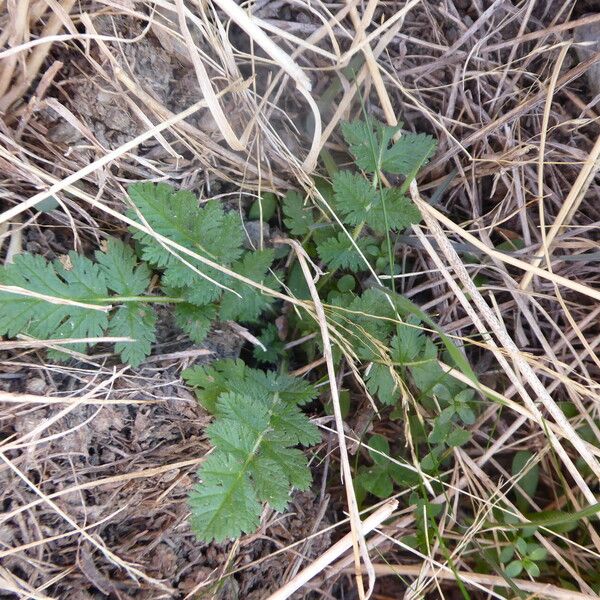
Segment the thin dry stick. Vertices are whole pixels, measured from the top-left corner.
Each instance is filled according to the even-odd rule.
[[[600,466],[595,457],[591,454],[562,411],[556,404],[529,364],[521,355],[519,349],[483,299],[480,293],[474,285],[456,252],[444,234],[436,220],[427,212],[426,203],[420,198],[416,184],[413,180],[410,187],[411,197],[420,209],[427,225],[463,285],[468,291],[477,307],[505,349],[509,351],[512,359],[545,407],[563,431],[563,434],[577,450],[596,476],[600,478]],[[564,463],[591,505],[596,503],[595,497],[555,435],[550,429],[546,429],[549,438]],[[478,323],[481,333],[487,336],[486,329],[452,278],[448,274],[436,253],[430,248],[430,256],[438,263],[449,285],[456,289],[459,300],[464,299],[463,306]],[[542,427],[545,421],[539,409],[517,378],[513,376],[513,384],[519,386],[521,396]],[[490,340],[489,342],[497,359],[509,375],[512,370],[500,352],[494,351],[496,345]],[[428,240],[422,236],[422,242],[428,246]]]
[[[588,157],[561,208],[546,236],[545,242],[543,245],[543,249],[547,257],[548,268],[551,268],[550,262],[551,248],[555,238],[561,229],[572,217],[578,208],[584,197],[592,181],[600,167],[600,135],[599,135]],[[524,276],[520,285],[520,289],[527,289],[534,274],[534,271],[528,271]],[[544,252],[541,255],[536,257],[532,262],[532,267],[539,267],[544,257]]]
[[[47,198],[67,189],[71,185],[100,168],[110,163],[159,133],[182,121],[207,106],[206,100],[202,100],[195,103],[187,109],[144,132],[118,148],[110,152],[54,184],[47,190],[38,193],[17,205],[3,212],[0,216],[0,223],[12,220],[17,215],[32,208]],[[16,159],[0,145],[0,156],[10,162],[19,164]],[[239,82],[224,89],[219,95],[223,95],[230,91],[239,87]]]
[[[79,534],[94,546],[105,556],[108,561],[125,569],[134,579],[138,577],[156,586],[165,591],[170,591],[168,587],[158,580],[147,575],[132,565],[123,560],[108,549],[104,543],[98,541],[83,529],[66,513],[55,503],[51,500],[31,482],[29,478],[5,456],[3,452],[0,452],[0,459],[37,495],[44,500],[46,504],[72,527],[79,532]]]
[[[45,348],[49,346],[58,346],[66,344],[79,344],[83,343],[88,344],[107,343],[130,342],[135,341],[134,338],[114,336],[105,336],[107,337],[87,338],[58,338],[43,340],[33,339],[28,339],[20,341],[4,341],[0,342],[0,350],[24,348]]]
[[[361,531],[361,521],[353,486],[351,469],[349,461],[344,433],[344,425],[341,411],[328,327],[325,312],[306,260],[304,248],[295,240],[287,240],[295,252],[302,269],[304,277],[309,288],[314,305],[315,315],[319,324],[323,346],[323,352],[326,362],[339,446],[343,477],[347,499],[350,520],[357,580],[359,595],[361,599],[365,597],[360,566],[360,560],[361,554],[369,576],[369,585],[367,593],[368,598],[371,594],[374,586],[375,578],[370,568],[370,560],[364,537]]]
[[[223,137],[232,149],[239,151],[245,150],[246,145],[246,141],[239,139],[233,130],[222,109],[211,83],[211,80],[199,54],[186,21],[186,9],[183,0],[175,0],[179,19],[179,25],[187,46],[190,58],[194,67],[198,83],[210,111],[217,126]]]
[[[16,286],[4,285],[0,285],[0,292],[4,292],[22,296],[30,297],[43,300],[51,304],[70,306],[82,308],[89,310],[95,310],[101,312],[108,312],[112,309],[112,305],[104,305],[90,304],[59,297],[51,296]]]
[[[571,590],[567,590],[551,584],[539,583],[521,579],[511,579],[512,583],[521,590],[543,597],[559,600],[597,600],[595,596]],[[454,581],[458,578],[468,584],[488,585],[509,588],[510,584],[505,577],[461,571],[455,574],[449,567],[440,567],[435,574],[437,578]],[[418,565],[398,565],[376,564],[374,566],[377,575],[384,576],[419,576],[422,567]]]
[[[52,44],[48,43],[36,47],[27,62],[25,73],[22,79],[0,99],[0,113],[6,112],[14,102],[20,99],[35,79],[49,51]],[[62,28],[63,24],[56,12],[52,12],[47,24],[41,34],[42,37],[53,36]],[[67,14],[69,13],[76,0],[63,0],[61,6]]]
[[[600,301],[600,290],[597,290],[540,268],[507,254],[491,248],[440,212],[436,208],[421,200],[419,206],[423,214],[429,215],[455,233],[484,253],[494,259],[511,265],[528,272],[584,295]]]
[[[548,266],[550,264],[550,260],[546,234],[544,202],[544,163],[549,119],[553,101],[556,83],[565,58],[567,53],[570,48],[570,44],[567,44],[562,47],[554,68],[548,88],[548,95],[544,110],[542,122],[540,142],[538,157],[537,182],[538,206],[540,221],[540,232],[542,240],[542,250],[546,257]],[[530,280],[529,274],[526,274],[521,283],[521,289],[526,289]],[[539,265],[542,259],[534,259],[533,264]]]
[[[306,172],[312,172],[316,166],[320,149],[320,143],[322,124],[319,110],[311,94],[312,84],[308,77],[292,58],[271,40],[259,26],[260,20],[246,12],[232,0],[214,0],[217,5],[241,28],[246,32],[248,36],[270,56],[276,64],[280,67],[295,81],[298,90],[308,103],[314,118],[314,129],[312,143],[308,154],[303,163],[303,167]]]
[[[65,495],[107,485],[112,485],[138,479],[154,477],[173,470],[176,470],[198,465],[206,459],[204,457],[181,461],[160,466],[140,470],[90,481],[60,490],[47,495],[46,498],[53,499]],[[34,500],[0,516],[0,524],[10,520],[15,517],[44,503],[45,499]]]
[[[321,572],[329,565],[338,558],[352,546],[354,542],[354,536],[352,532],[345,536],[310,565],[304,569],[283,587],[273,594],[269,596],[266,600],[284,600],[288,598],[296,591]],[[361,523],[361,528],[360,532],[363,537],[377,527],[392,515],[399,503],[393,499],[387,502]]]

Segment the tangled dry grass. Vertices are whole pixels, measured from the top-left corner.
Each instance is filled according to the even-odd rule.
[[[455,543],[451,561],[436,544],[423,556],[399,540],[414,529],[415,513],[402,510],[367,540],[371,558],[362,560],[369,577],[378,574],[377,597],[449,597],[464,584],[475,597],[505,597],[514,591],[503,577],[473,573],[473,555],[496,539],[487,519],[498,503],[511,504],[510,456],[517,450],[534,450],[546,501],[529,499],[532,512],[596,504],[600,474],[599,385],[600,250],[599,115],[600,14],[596,3],[583,0],[428,0],[348,2],[256,1],[240,8],[231,0],[208,3],[192,0],[0,0],[0,241],[4,262],[25,249],[53,258],[73,248],[88,253],[108,234],[125,235],[124,186],[134,180],[168,180],[206,197],[217,197],[237,208],[263,192],[299,188],[318,200],[311,177],[320,148],[339,150],[338,123],[356,114],[362,96],[370,113],[391,124],[401,119],[409,129],[434,133],[440,150],[412,191],[425,220],[408,235],[403,250],[415,273],[399,281],[400,290],[436,317],[445,331],[463,341],[483,387],[499,401],[485,405],[475,425],[472,444],[455,452],[454,471],[440,497],[448,508],[438,527]],[[136,371],[114,366],[106,352],[70,366],[46,364],[39,340],[0,341],[2,419],[0,549],[0,587],[5,598],[183,598],[205,593],[224,598],[263,598],[281,587],[347,532],[344,493],[335,484],[326,492],[296,496],[288,515],[266,514],[260,532],[229,545],[200,545],[187,528],[185,497],[207,447],[202,431],[208,419],[179,381],[182,368],[206,357],[235,355],[244,341],[237,330],[218,329],[204,348],[192,348],[174,334],[167,319],[153,358]],[[517,578],[513,586],[539,598],[597,598],[590,573],[597,570],[600,540],[594,520],[582,520],[582,540],[566,537],[567,553],[554,536],[535,534],[556,566],[576,587]],[[347,554],[322,571],[296,597],[354,597],[354,555]],[[339,431],[320,452],[337,463],[348,459],[338,452]],[[401,436],[402,424],[384,424],[391,437]],[[455,518],[464,510],[474,517],[468,525]],[[563,401],[575,407],[567,418],[559,406]],[[523,240],[506,254],[498,245]],[[355,514],[352,533],[360,539]]]

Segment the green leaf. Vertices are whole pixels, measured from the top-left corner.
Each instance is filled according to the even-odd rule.
[[[380,498],[388,498],[393,492],[393,483],[386,470],[377,466],[373,466],[365,469],[360,472],[357,478],[359,484],[370,493]]]
[[[217,201],[209,201],[200,207],[195,196],[188,191],[175,191],[171,186],[164,184],[139,183],[129,187],[130,200],[143,216],[144,221],[156,232],[203,257],[213,260],[223,266],[228,266],[241,257],[242,251],[243,232],[239,216],[233,212],[225,213]],[[218,299],[222,289],[198,274],[152,236],[132,227],[132,234],[142,245],[142,258],[158,268],[164,270],[164,284],[174,287],[191,287],[188,297],[190,302],[198,304],[208,303]],[[182,255],[183,259],[200,272],[219,282],[224,278],[220,272],[187,255]],[[129,210],[127,214],[133,220],[143,223],[136,210]]]
[[[276,363],[281,358],[285,351],[285,343],[280,339],[277,328],[274,324],[269,323],[262,331],[258,338],[266,349],[266,351],[256,345],[253,350],[253,354],[256,360],[261,363]]]
[[[371,210],[380,203],[380,198],[377,189],[366,179],[360,174],[351,172],[347,171],[340,171],[334,176],[333,181],[334,197],[335,207],[341,214],[344,222],[349,225],[358,225],[367,220]]]
[[[149,287],[151,274],[148,266],[144,263],[138,264],[137,258],[132,248],[115,238],[108,238],[105,251],[96,251],[95,256],[96,260],[105,276],[108,288],[117,294],[123,296],[137,296],[145,293]]]
[[[416,206],[396,188],[388,188],[376,189],[361,175],[347,171],[340,171],[335,176],[333,182],[335,194],[334,198],[335,208],[341,213],[342,219],[346,224],[355,226],[364,222],[376,232],[383,235],[389,230],[401,230],[414,223],[418,223],[421,219],[420,213]]]
[[[179,303],[175,305],[174,312],[175,322],[190,338],[195,344],[201,344],[205,339],[217,314],[216,306],[212,305],[199,306],[186,303]]]
[[[369,454],[375,464],[387,466],[390,462],[389,458],[390,450],[388,440],[383,436],[379,434],[375,434],[369,438],[367,445],[370,447]]]
[[[337,284],[337,288],[342,294],[353,291],[356,286],[356,280],[353,276],[349,274],[345,274],[338,280]]]
[[[153,308],[138,302],[131,302],[119,307],[110,320],[109,333],[115,336],[123,336],[132,338],[134,342],[119,342],[115,344],[115,351],[119,353],[123,361],[137,367],[151,353],[151,346],[155,339],[156,314]],[[96,259],[105,276],[108,288],[121,296],[137,296],[145,293],[150,284],[151,273],[145,263],[138,264],[136,256],[131,248],[115,238],[109,238],[105,251],[99,251],[95,253]]]
[[[196,367],[183,373],[186,380],[199,388],[204,402],[213,406],[216,419],[206,430],[214,450],[199,471],[201,482],[191,494],[192,526],[199,538],[207,542],[213,539],[219,541],[252,531],[258,526],[263,502],[267,502],[274,510],[284,510],[292,487],[304,490],[309,487],[311,479],[306,458],[300,450],[294,447],[299,443],[307,445],[316,443],[320,438],[317,429],[299,409],[297,405],[315,396],[315,389],[301,381],[288,376],[248,369],[239,361],[221,361],[210,367]]]
[[[516,477],[517,482],[525,494],[531,498],[535,496],[539,481],[539,464],[534,464],[530,465],[526,473],[522,474],[521,473],[534,455],[531,451],[518,451],[513,457],[512,465],[511,469],[512,475]],[[517,505],[521,511],[526,510],[530,503],[525,496],[519,492],[515,490]]]
[[[262,208],[262,221],[269,221],[275,213],[277,206],[277,197],[272,193],[265,193],[262,197],[257,199],[252,205],[248,215],[250,220],[259,220],[261,217],[261,206]]]
[[[358,272],[366,270],[366,264],[363,258],[359,254],[351,240],[346,233],[341,232],[334,236],[330,237],[316,246],[319,257],[327,266],[330,270],[343,269],[347,269],[353,272]],[[367,251],[367,247],[373,242],[372,238],[366,237],[361,237],[356,240],[356,245],[364,255]]]
[[[413,202],[404,196],[398,188],[384,188],[381,192],[381,198],[379,203],[370,213],[366,222],[377,234],[385,235],[389,230],[398,231],[402,231],[412,224],[419,223],[422,219],[420,211]]]
[[[137,368],[151,352],[151,346],[155,339],[156,315],[152,307],[141,303],[129,303],[116,310],[110,321],[109,330],[110,335],[129,337],[135,342],[116,342],[115,351],[120,354],[122,361]]]
[[[237,292],[239,296],[229,291],[224,293],[220,306],[220,319],[225,320],[236,320],[249,323],[257,322],[262,312],[274,302],[274,298],[264,293],[256,288],[231,277],[226,280],[227,287]],[[278,289],[278,283],[274,276],[268,273],[273,261],[273,249],[267,249],[262,251],[248,252],[244,255],[243,259],[232,266],[232,270],[241,275],[274,290]]]
[[[528,548],[528,557],[533,561],[540,561],[545,560],[547,556],[547,552],[546,548],[536,545],[536,547],[530,550]]]
[[[504,563],[505,564],[509,562],[513,557],[515,553],[515,548],[511,545],[510,545],[503,547],[500,553],[500,562]]]
[[[23,292],[0,291],[0,335],[14,336],[20,333],[24,333],[38,339],[100,337],[108,325],[107,313],[96,309],[68,304],[69,300],[92,305],[100,305],[99,299],[107,296],[108,292],[105,277],[99,267],[83,256],[71,251],[68,256],[69,268],[65,268],[58,259],[51,264],[42,257],[29,254],[21,254],[16,256],[13,263],[0,268],[0,285],[18,288]],[[65,346],[78,351],[85,351],[85,344],[70,344]],[[32,292],[43,297],[27,295],[27,292]],[[54,301],[46,301],[45,296]]]
[[[452,429],[452,423],[444,422],[437,418],[434,422],[434,426],[428,438],[429,442],[433,444],[441,444],[446,441]]]
[[[517,577],[522,572],[523,568],[520,560],[515,560],[509,563],[505,569],[505,575],[510,578]]]
[[[224,359],[215,362],[210,365],[200,365],[188,368],[182,372],[182,376],[186,383],[195,389],[196,396],[204,408],[213,415],[216,410],[216,402],[218,397],[230,389],[228,382],[245,381],[247,368],[241,360]]]
[[[391,343],[392,356],[393,360],[403,365],[411,362],[417,359],[423,352],[426,340],[418,326],[420,322],[416,318],[410,317],[405,324],[397,326],[396,335],[392,338]]]
[[[359,167],[367,172],[374,173],[381,171],[413,177],[420,168],[425,165],[436,149],[436,140],[429,135],[408,133],[402,134],[398,142],[394,143],[393,138],[396,133],[400,131],[401,125],[394,127],[388,126],[368,116],[365,121],[356,121],[342,124],[342,132]]]
[[[538,577],[540,574],[540,570],[537,564],[530,560],[526,558],[522,562],[523,565],[528,574],[532,577]]]
[[[310,206],[305,207],[303,199],[298,192],[293,191],[289,191],[284,198],[283,203],[284,223],[292,235],[299,236],[307,235],[314,224],[312,209]]]
[[[234,457],[219,453],[209,456],[204,463],[199,474],[203,482],[193,490],[188,498],[191,511],[190,525],[198,537],[204,540],[222,540],[228,537],[236,537],[242,532],[250,532],[257,528],[260,522],[261,504],[257,499],[252,487],[252,482],[248,476],[239,477],[242,466]],[[235,514],[235,520],[230,517],[231,513]]]
[[[451,447],[456,447],[461,446],[468,442],[471,438],[471,433],[468,431],[460,428],[456,428],[447,436],[446,443]]]
[[[398,385],[392,375],[393,368],[383,364],[373,363],[366,378],[366,385],[369,393],[376,396],[381,403],[385,405],[394,405],[400,396],[400,390]]]

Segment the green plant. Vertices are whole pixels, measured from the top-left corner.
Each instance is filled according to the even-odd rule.
[[[540,574],[540,569],[537,563],[543,561],[547,555],[547,550],[542,546],[534,542],[528,542],[522,537],[517,537],[514,542],[504,547],[500,554],[500,561],[503,563],[506,576],[511,578],[519,576],[524,569],[531,577],[538,577]],[[516,553],[517,557],[512,560]]]
[[[12,336],[22,333],[41,339],[95,338],[106,334],[131,339],[116,344],[115,348],[124,362],[137,366],[149,355],[155,336],[156,315],[153,304],[172,304],[175,323],[196,343],[202,343],[216,318],[252,323],[272,304],[272,298],[195,259],[184,256],[185,263],[166,245],[148,233],[132,228],[133,237],[138,240],[141,262],[131,247],[111,237],[102,250],[95,253],[95,262],[74,252],[52,262],[30,254],[16,255],[14,263],[0,268],[0,285],[6,286],[0,293],[0,334]],[[273,250],[251,252],[242,249],[243,232],[238,214],[224,212],[218,203],[211,201],[200,207],[195,196],[189,192],[177,191],[165,184],[135,184],[128,190],[134,207],[129,212],[129,216],[140,223],[147,224],[157,233],[199,255],[213,260],[237,273],[276,289],[278,281],[269,272],[274,256]],[[153,270],[161,274],[160,286],[165,295],[148,294]],[[63,348],[81,352],[85,351],[87,343],[62,344]],[[54,351],[50,355],[56,359],[69,357],[64,352]]]
[[[206,432],[214,449],[199,471],[201,482],[190,496],[193,529],[203,540],[232,538],[257,527],[264,502],[277,510],[284,510],[291,488],[307,489],[311,474],[299,445],[310,446],[319,440],[318,432],[299,408],[316,397],[314,386],[285,374],[287,363],[314,358],[321,351],[317,325],[301,309],[284,313],[288,338],[305,340],[289,351],[273,322],[260,329],[259,321],[279,310],[272,296],[223,272],[223,268],[276,291],[280,281],[299,298],[310,297],[304,278],[294,257],[281,250],[246,251],[243,247],[244,232],[239,214],[225,211],[215,200],[201,204],[193,194],[162,184],[143,183],[130,186],[128,217],[139,225],[130,227],[134,247],[111,238],[93,261],[75,253],[52,263],[27,254],[0,270],[0,306],[7,307],[0,318],[0,334],[25,333],[41,339],[93,338],[107,334],[129,338],[115,346],[123,361],[138,366],[149,353],[155,337],[155,303],[172,305],[175,322],[195,343],[201,343],[215,320],[235,320],[248,324],[266,349],[254,348],[253,361],[280,366],[278,373],[254,370],[240,361],[224,361],[187,370],[183,376],[214,419]],[[362,373],[366,392],[397,419],[396,405],[401,397],[420,404],[424,410],[407,409],[418,452],[426,453],[420,467],[435,473],[454,447],[470,439],[464,426],[474,423],[472,393],[438,366],[440,358],[476,381],[462,353],[417,306],[396,292],[395,278],[407,265],[396,264],[395,250],[400,232],[421,219],[418,209],[406,195],[410,183],[435,150],[436,142],[429,135],[406,133],[368,118],[343,125],[342,131],[357,169],[333,172],[332,180],[316,182],[324,203],[308,205],[297,192],[288,192],[280,206],[272,194],[256,200],[249,212],[252,218],[280,219],[290,235],[299,236],[307,254],[329,271],[317,284],[338,342],[334,352],[336,362],[350,356]],[[390,446],[383,436],[370,437],[370,463],[358,466],[357,487],[363,495],[387,496],[397,486],[419,484],[418,475],[388,459]],[[65,350],[85,351],[85,344],[62,344]],[[426,327],[437,333],[438,345],[422,331]],[[345,406],[352,404],[351,393],[344,392]],[[30,318],[34,311],[43,316],[41,320]],[[52,357],[66,357],[59,350]]]
[[[374,464],[361,466],[354,481],[358,496],[362,498],[367,492],[379,498],[388,498],[393,494],[394,482],[398,485],[415,485],[419,479],[417,474],[412,470],[390,459],[390,447],[388,441],[384,436],[376,434],[368,439],[369,455]]]
[[[290,491],[294,487],[303,491],[310,486],[311,477],[306,458],[297,445],[311,446],[321,439],[316,428],[298,408],[316,397],[315,388],[301,380],[286,375],[250,369],[240,361],[220,361],[208,367],[195,367],[183,372],[184,379],[195,389],[201,403],[216,417],[206,431],[214,449],[199,471],[201,482],[191,494],[190,501],[192,512],[191,524],[197,535],[206,541],[238,537],[240,533],[253,531],[258,525],[263,503],[268,503],[274,510],[283,511],[287,504]]]

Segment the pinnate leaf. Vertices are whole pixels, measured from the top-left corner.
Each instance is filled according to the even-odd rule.
[[[138,211],[131,209],[127,215],[136,222],[146,223],[157,233],[203,257],[225,266],[230,265],[242,255],[243,230],[238,215],[232,212],[225,213],[217,201],[209,201],[200,207],[196,197],[191,192],[174,190],[171,186],[164,184],[139,183],[129,187],[129,196]],[[132,234],[142,244],[142,257],[151,264],[165,271],[164,282],[167,286],[178,287],[194,286],[189,301],[200,304],[215,301],[221,294],[221,288],[199,275],[172,252],[151,235],[134,228]],[[218,282],[224,278],[219,271],[187,255],[182,255],[183,259],[200,272]],[[142,220],[137,211],[143,216]]]
[[[283,510],[287,504],[291,488],[307,489],[311,480],[306,457],[295,445],[316,443],[319,439],[318,431],[298,408],[298,404],[314,396],[316,392],[307,384],[291,377],[249,369],[239,361],[228,361],[208,367],[190,369],[183,374],[187,381],[198,386],[198,393],[204,404],[212,404],[216,420],[207,428],[207,434],[214,447],[213,452],[199,471],[200,483],[191,494],[192,525],[197,535],[205,541],[233,538],[257,528],[263,503],[267,502],[274,509]]]
[[[298,192],[294,191],[289,191],[284,198],[283,203],[284,223],[292,235],[300,236],[305,235],[309,232],[312,225],[314,225],[314,221],[311,206],[305,206],[302,198]]]
[[[341,232],[334,236],[330,237],[317,245],[317,251],[321,260],[326,264],[329,269],[334,270],[341,268],[349,270],[353,272],[358,272],[366,269],[365,262],[346,233]],[[372,238],[366,237],[357,239],[355,243],[364,255],[369,247],[373,242]]]
[[[107,296],[108,292],[105,278],[99,267],[83,256],[71,251],[65,261],[66,267],[58,260],[51,263],[40,256],[28,254],[17,255],[13,263],[0,268],[0,285],[19,289],[14,291],[0,291],[0,334],[10,336],[25,333],[37,339],[98,337],[102,335],[108,324],[107,312],[70,303],[70,301],[91,305],[101,305],[99,299]],[[65,346],[83,352],[86,344],[74,344]]]
[[[393,141],[394,136],[400,131],[401,125],[394,127],[388,126],[370,117],[363,121],[356,121],[342,124],[342,132],[359,167],[365,171],[372,173],[382,171],[413,178],[420,168],[425,165],[435,150],[436,144],[435,139],[428,135],[407,133],[403,134],[397,142]]]

